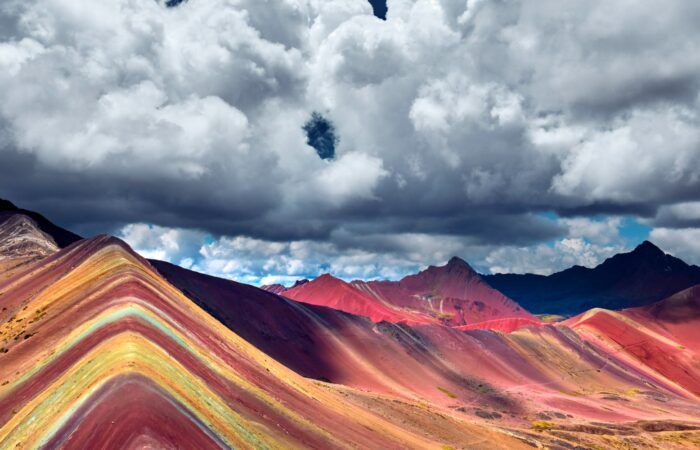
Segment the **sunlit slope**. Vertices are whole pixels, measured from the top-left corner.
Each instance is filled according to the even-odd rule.
[[[700,327],[700,286],[696,286],[680,292],[664,300],[648,306],[616,311],[595,309],[571,319],[567,323],[595,345],[627,360],[661,382],[671,387],[681,395],[700,399]]]
[[[300,302],[318,306],[324,306],[349,313],[370,318],[374,322],[386,321],[396,323],[437,323],[436,319],[422,312],[400,309],[360,290],[354,285],[334,277],[329,274],[325,274],[309,282],[286,290],[281,295]]]
[[[296,447],[329,448],[355,447],[370,448],[434,448],[448,438],[448,443],[475,441],[491,447],[516,448],[525,444],[498,431],[437,415],[457,436],[408,424],[402,416],[388,417],[346,399],[362,394],[341,392],[325,384],[305,379],[271,359],[216,321],[161,278],[148,264],[115,238],[99,237],[79,242],[37,263],[30,271],[0,284],[2,353],[0,357],[0,448],[31,448],[41,446],[71,448],[141,448],[145,446],[172,448],[285,448]]]

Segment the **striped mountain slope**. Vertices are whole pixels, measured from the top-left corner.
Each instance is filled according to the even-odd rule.
[[[342,448],[349,445],[367,448],[427,447],[441,443],[440,437],[399,424],[400,416],[388,418],[354,404],[350,397],[362,398],[362,393],[340,391],[319,382],[305,379],[278,363],[223,326],[160,277],[149,264],[116,239],[102,236],[81,241],[42,260],[29,271],[0,284],[3,305],[0,334],[3,341],[0,395],[0,447],[125,448],[159,447],[212,448]],[[464,438],[518,447],[522,442],[496,430],[447,418],[443,419]]]

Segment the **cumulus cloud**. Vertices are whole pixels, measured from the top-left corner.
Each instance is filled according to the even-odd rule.
[[[252,0],[190,0],[170,9],[159,1],[7,0],[0,5],[0,152],[1,194],[84,232],[115,230],[127,224],[149,223],[167,229],[195,229],[220,241],[242,239],[288,245],[294,241],[324,246],[323,259],[338,261],[331,253],[379,256],[366,248],[369,237],[387,253],[383,262],[399,268],[407,250],[390,249],[395,236],[415,236],[452,245],[453,254],[470,251],[488,268],[543,271],[548,257],[553,267],[571,263],[590,265],[618,247],[612,231],[586,216],[636,214],[665,228],[697,226],[696,219],[678,212],[678,206],[700,202],[700,87],[699,34],[700,4],[678,0],[659,5],[627,1],[560,1],[389,0],[386,22],[373,17],[370,2],[355,0],[278,0],[273,4]],[[301,128],[313,111],[328,112],[340,137],[333,160],[321,161]],[[541,220],[542,211],[553,211],[573,222]],[[519,262],[529,252],[542,255],[539,263]],[[487,261],[496,244],[508,249]]]
[[[587,267],[594,267],[615,254],[629,249],[621,234],[621,228],[624,220],[620,217],[601,219],[580,218],[566,219],[560,219],[561,224],[568,228],[566,237],[546,243],[535,244],[528,246],[505,246],[494,249],[484,259],[483,263],[490,273],[533,273],[545,275],[576,265]]]
[[[567,236],[555,241],[525,246],[502,246],[485,244],[451,235],[442,235],[417,232],[387,233],[379,231],[360,233],[341,228],[335,231],[329,241],[295,240],[282,242],[241,236],[215,238],[202,232],[141,224],[128,224],[116,233],[144,256],[173,262],[187,268],[247,283],[260,284],[280,283],[288,286],[303,278],[311,278],[323,273],[329,273],[349,281],[355,279],[397,279],[423,269],[428,265],[441,265],[454,255],[467,259],[474,268],[483,273],[504,273],[508,272],[548,274],[575,265],[593,267],[614,254],[627,249],[620,233],[623,219],[597,220],[579,218],[575,219],[556,219],[567,231]]]
[[[687,117],[688,110],[668,110],[638,112],[614,125],[608,130],[594,133],[579,145],[574,146],[563,162],[563,172],[554,179],[553,190],[567,195],[579,197],[583,201],[618,201],[622,203],[635,203],[642,199],[661,203],[681,197],[691,189],[697,186],[699,173],[695,169],[700,161],[700,130],[697,117]],[[672,142],[673,150],[669,151],[668,145]]]
[[[325,193],[327,200],[334,205],[341,205],[351,198],[369,199],[375,199],[373,192],[378,182],[389,173],[383,169],[381,160],[362,153],[351,152],[344,155],[334,164],[328,166],[319,172],[314,180],[318,191]]]
[[[650,239],[666,252],[685,260],[686,262],[694,264],[700,264],[700,228],[664,228],[663,227],[653,229],[650,234]]]
[[[191,257],[196,254],[206,237],[203,233],[195,231],[163,227],[141,223],[133,223],[123,227],[115,234],[130,244],[138,253],[147,258],[163,260],[185,266],[192,266]]]
[[[360,242],[355,241],[350,247],[343,244],[348,242],[341,236],[338,240],[341,244],[304,240],[280,242],[239,236],[214,238],[202,232],[135,223],[122,227],[117,234],[145,257],[159,259],[178,264],[184,267],[244,282],[258,284],[283,283],[288,285],[299,279],[329,272],[346,279],[395,279],[424,267],[428,263],[440,264],[445,262],[456,250],[465,249],[460,240],[447,236],[433,236],[425,234],[372,235],[363,237]],[[388,242],[392,249],[375,248],[376,241]]]

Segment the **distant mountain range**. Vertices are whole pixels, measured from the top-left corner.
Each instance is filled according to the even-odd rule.
[[[616,310],[626,308],[648,305],[689,287],[700,283],[700,267],[687,264],[683,261],[665,253],[651,242],[645,241],[632,251],[615,255],[594,268],[588,268],[577,266],[546,276],[531,274],[500,274],[483,276],[484,280],[507,296],[513,299],[530,312],[540,314],[549,314],[574,315],[596,307]]]
[[[479,275],[462,259],[454,257],[444,266],[432,266],[425,270],[397,281],[368,281],[356,280],[349,283],[327,274],[310,281],[302,279],[289,289],[277,284],[263,287],[263,289],[303,302],[330,307],[380,320],[413,322],[438,321],[453,326],[463,326],[488,321],[495,326],[494,319],[517,318],[532,319],[530,313],[556,315],[570,317],[595,307],[617,310],[647,305],[663,299],[675,293],[700,283],[700,268],[665,253],[651,242],[645,241],[631,252],[615,255],[594,268],[575,266],[548,276],[532,274],[511,274]],[[528,325],[527,321],[510,322]]]

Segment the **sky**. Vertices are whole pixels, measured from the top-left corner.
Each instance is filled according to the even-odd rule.
[[[329,271],[344,278],[395,278],[458,255],[482,272],[552,273],[575,264],[592,266],[647,239],[690,263],[700,262],[700,3],[676,0],[642,2],[627,0],[388,0],[385,12],[364,0],[193,0],[167,3],[154,0],[2,0],[0,12],[0,196],[86,235],[109,232],[123,238],[141,253],[198,270],[255,284],[292,281]]]

